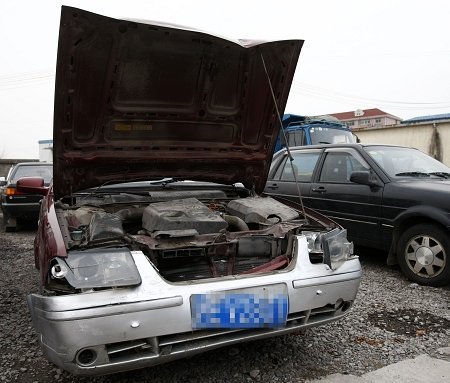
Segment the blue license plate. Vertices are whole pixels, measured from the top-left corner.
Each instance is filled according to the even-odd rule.
[[[192,329],[229,328],[268,328],[281,327],[285,326],[288,312],[288,300],[287,289],[285,285],[276,285],[247,289],[201,294],[195,294],[191,296]]]

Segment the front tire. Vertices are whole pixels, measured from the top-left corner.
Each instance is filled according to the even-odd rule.
[[[442,286],[450,283],[450,241],[448,235],[436,224],[418,224],[409,228],[402,233],[399,239],[397,250],[398,261],[402,271],[406,277],[412,281],[422,285],[435,286]]]

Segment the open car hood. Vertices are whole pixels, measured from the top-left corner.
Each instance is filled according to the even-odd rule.
[[[240,182],[259,193],[263,190],[270,165],[274,146],[279,129],[278,113],[283,113],[303,41],[299,40],[269,42],[231,41],[196,31],[154,24],[109,18],[72,7],[62,7],[56,77],[54,124],[54,190],[56,199],[90,187],[127,181],[171,177],[178,179],[201,180],[227,184]]]

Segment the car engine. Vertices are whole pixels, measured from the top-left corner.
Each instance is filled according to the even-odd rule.
[[[81,197],[75,206],[59,203],[57,207],[57,214],[68,251],[80,251],[107,246],[113,248],[124,246],[131,250],[140,250],[146,255],[163,278],[172,282],[179,282],[233,275],[259,273],[284,269],[289,266],[292,256],[293,236],[304,230],[323,230],[323,225],[306,221],[298,211],[281,203],[270,197],[229,198],[223,190],[195,192],[195,197],[185,192],[163,193],[152,193],[150,199],[123,194],[91,195]]]

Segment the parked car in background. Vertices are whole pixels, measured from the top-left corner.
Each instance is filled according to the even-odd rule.
[[[411,280],[424,285],[440,286],[450,283],[450,168],[416,149],[398,146],[355,144],[338,144],[290,148],[292,162],[286,150],[279,152],[274,156],[265,190],[266,194],[276,197],[281,196],[293,201],[297,201],[301,192],[304,204],[332,218],[343,225],[348,231],[349,238],[357,244],[389,251],[388,263],[393,264],[397,261],[405,275]]]
[[[1,196],[1,207],[3,215],[4,227],[6,231],[14,231],[20,223],[27,220],[38,220],[41,196],[24,192],[17,191],[16,182],[19,178],[40,176],[44,181],[44,184],[48,186],[52,178],[52,164],[40,162],[24,162],[12,166],[1,189],[0,198]]]
[[[155,365],[234,343],[273,336],[332,322],[347,314],[354,301],[361,279],[361,266],[341,226],[322,215],[292,202],[283,203],[273,198],[260,196],[265,184],[278,131],[274,109],[284,110],[302,44],[299,40],[260,43],[246,40],[235,42],[191,30],[112,19],[78,9],[62,7],[55,94],[54,151],[54,180],[48,189],[40,177],[18,180],[18,190],[31,190],[44,196],[35,244],[35,259],[41,282],[41,292],[28,295],[28,305],[46,357],[62,368],[77,374],[103,374]]]
[[[0,176],[0,197],[3,192],[3,190],[6,184],[6,178],[4,176]],[[1,199],[0,201],[1,203]]]

